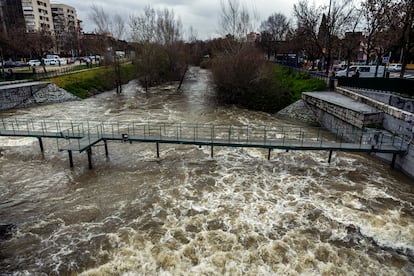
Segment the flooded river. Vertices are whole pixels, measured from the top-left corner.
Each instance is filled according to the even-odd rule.
[[[109,142],[109,159],[105,158],[104,146],[99,145],[93,148],[93,169],[89,171],[86,153],[74,153],[74,168],[70,170],[67,152],[58,152],[55,139],[44,139],[45,153],[41,155],[37,139],[0,138],[0,224],[11,225],[11,232],[0,239],[0,275],[300,275],[414,275],[414,182],[382,162],[365,154],[335,153],[329,165],[327,152],[298,152],[273,151],[271,160],[267,161],[267,151],[259,149],[215,148],[214,158],[210,158],[210,148],[187,145],[160,145],[160,159],[156,158],[155,144],[123,143]],[[173,87],[156,88],[147,93],[133,82],[125,86],[122,94],[107,92],[86,100],[1,112],[3,118],[34,118],[83,120],[202,123],[264,125],[290,125],[297,124],[268,114],[231,107],[216,107],[208,71],[192,68],[182,91],[177,93]]]

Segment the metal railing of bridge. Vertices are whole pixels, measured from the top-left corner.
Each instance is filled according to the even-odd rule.
[[[391,147],[401,151],[407,150],[408,140],[395,134],[377,131],[372,133],[366,130],[334,129],[330,131],[321,127],[299,126],[268,126],[228,125],[198,124],[158,122],[144,122],[122,121],[113,122],[91,121],[47,120],[25,119],[1,119],[0,126],[0,136],[16,136],[57,138],[58,149],[63,150],[69,147],[80,150],[103,140],[114,140],[123,141],[127,136],[129,141],[145,142],[176,143],[234,146],[269,148],[285,148],[293,147],[306,149],[306,147],[326,149],[330,148],[339,149],[364,149],[369,145],[375,145],[376,149],[385,149]]]

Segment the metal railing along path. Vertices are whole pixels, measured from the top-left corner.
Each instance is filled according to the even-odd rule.
[[[81,121],[22,119],[0,119],[0,136],[37,137],[39,141],[43,152],[42,138],[56,138],[58,150],[74,151],[87,151],[89,156],[92,146],[102,141],[105,143],[106,155],[107,153],[107,141],[149,142],[157,144],[157,156],[159,156],[158,144],[161,143],[203,145],[208,145],[212,147],[211,155],[213,155],[213,146],[242,147],[252,147],[269,149],[269,159],[271,149],[300,150],[354,151],[365,152],[377,152],[398,154],[406,151],[409,143],[399,136],[383,132],[370,133],[364,130],[334,129],[330,131],[320,127],[270,125],[266,126],[195,124],[184,123],[118,121],[114,122],[104,121]]]

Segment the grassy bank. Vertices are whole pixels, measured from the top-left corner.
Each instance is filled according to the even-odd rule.
[[[61,76],[56,77],[46,80],[54,83],[58,86],[62,88],[76,96],[80,98],[86,98],[92,95],[115,88],[115,75],[113,67],[105,67],[103,68],[99,68]],[[131,64],[123,64],[121,67],[121,80],[123,84],[127,83],[131,80],[136,78],[136,73],[135,66]]]
[[[300,99],[302,95],[302,92],[308,92],[326,90],[326,84],[324,81],[315,79],[311,77],[309,73],[305,72],[296,71],[296,70],[280,66],[281,65],[274,64],[273,67],[273,76],[274,81],[278,82],[284,87],[289,90],[292,98],[292,102]]]

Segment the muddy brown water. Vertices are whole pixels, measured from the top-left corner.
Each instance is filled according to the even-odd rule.
[[[58,151],[54,139],[45,139],[45,155],[40,154],[38,140],[1,137],[0,144],[0,224],[12,226],[0,242],[0,275],[300,275],[414,275],[414,183],[382,162],[365,154],[335,153],[329,165],[327,152],[295,152],[273,151],[271,160],[267,161],[267,151],[258,149],[215,148],[215,157],[210,158],[210,148],[187,145],[160,145],[160,159],[156,159],[155,144],[109,143],[109,159],[105,158],[104,147],[95,146],[93,157],[94,168],[89,171],[86,154],[74,153],[74,168],[70,170],[67,153]],[[22,109],[0,113],[1,118],[33,118],[117,121],[125,120],[161,122],[266,125],[293,125],[297,124],[268,114],[231,107],[216,107],[209,72],[198,68],[192,68],[181,92],[176,92],[174,86],[157,87],[146,94],[134,81],[126,85],[121,96],[111,91],[86,100]]]

